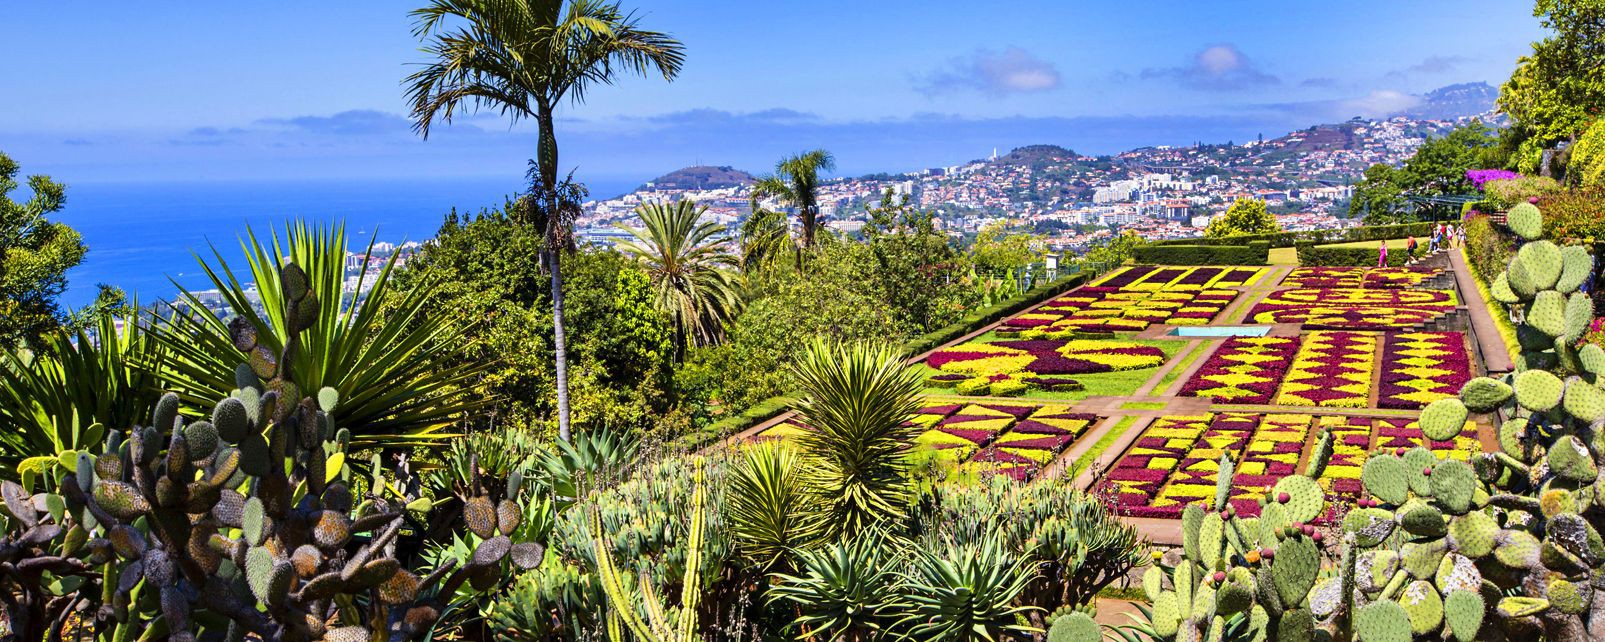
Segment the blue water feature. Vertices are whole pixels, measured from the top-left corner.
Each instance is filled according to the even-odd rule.
[[[1169,331],[1168,335],[1182,337],[1259,337],[1266,336],[1271,328],[1267,326],[1190,326],[1188,327],[1178,327]]]

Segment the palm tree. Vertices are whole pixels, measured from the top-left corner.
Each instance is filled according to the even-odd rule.
[[[800,258],[797,245],[792,241],[784,214],[755,206],[751,213],[741,224],[739,236],[741,270],[749,274],[785,258],[796,261]]]
[[[862,343],[840,344],[816,339],[792,368],[801,395],[794,406],[810,429],[796,439],[801,451],[816,461],[814,485],[824,495],[833,537],[855,535],[874,525],[903,516],[910,494],[907,453],[919,431],[908,419],[921,405],[922,378],[894,349]]]
[[[635,210],[643,228],[624,228],[634,236],[634,240],[618,243],[618,249],[642,262],[653,285],[656,306],[673,320],[678,348],[681,352],[689,345],[706,345],[716,342],[722,335],[724,323],[732,317],[741,302],[733,269],[737,259],[726,251],[727,242],[719,237],[726,228],[713,222],[699,222],[707,208],[685,199],[672,204],[656,203],[638,206]]]
[[[827,150],[817,149],[782,159],[776,166],[775,174],[758,179],[753,185],[751,195],[755,212],[759,209],[758,202],[765,198],[773,198],[796,209],[801,221],[803,235],[802,244],[804,248],[813,248],[819,212],[818,193],[820,171],[834,170],[834,158]]]
[[[405,79],[416,130],[427,139],[432,121],[450,122],[457,110],[495,109],[515,121],[532,117],[538,126],[537,170],[544,213],[536,222],[544,228],[553,299],[554,335],[560,438],[566,441],[570,435],[566,344],[560,262],[564,218],[561,211],[557,143],[555,139],[554,111],[566,99],[580,104],[591,86],[612,84],[622,71],[642,75],[655,71],[672,81],[684,63],[683,45],[669,35],[640,28],[635,14],[622,11],[617,3],[598,0],[432,0],[428,6],[414,11],[416,37],[430,39],[425,49],[435,59]],[[452,18],[465,23],[460,26],[447,27]]]

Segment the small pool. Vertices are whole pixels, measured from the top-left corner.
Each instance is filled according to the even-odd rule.
[[[1184,337],[1262,337],[1267,335],[1271,328],[1267,326],[1189,326],[1173,328],[1167,333],[1171,336]]]

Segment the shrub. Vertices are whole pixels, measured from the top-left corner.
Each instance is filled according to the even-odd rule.
[[[1345,247],[1319,246],[1311,244],[1298,244],[1296,250],[1300,265],[1305,266],[1376,266],[1378,259],[1378,247]],[[1405,264],[1407,252],[1403,250],[1389,251],[1388,266],[1401,266]]]
[[[1511,243],[1486,215],[1478,215],[1467,218],[1464,224],[1466,236],[1465,251],[1470,265],[1478,277],[1485,282],[1489,282],[1504,268],[1511,252]]]
[[[1542,197],[1538,204],[1543,212],[1545,235],[1558,240],[1579,240],[1587,238],[1605,238],[1605,188],[1558,192]]]
[[[1504,211],[1519,203],[1526,202],[1533,197],[1542,197],[1563,191],[1561,186],[1552,178],[1538,176],[1530,177],[1519,176],[1514,178],[1491,180],[1484,184],[1485,204],[1481,207],[1495,211]]]
[[[1605,188],[1605,119],[1597,119],[1583,134],[1571,148],[1571,154],[1567,171],[1567,178],[1570,183],[1585,188]]]
[[[1265,239],[1249,241],[1246,245],[1153,245],[1136,248],[1134,252],[1134,259],[1140,263],[1163,265],[1265,265],[1268,261],[1268,254],[1271,243]],[[1234,237],[1240,239],[1245,237]]]
[[[1241,245],[1255,241],[1266,241],[1273,247],[1292,247],[1300,243],[1322,244],[1400,238],[1411,236],[1424,236],[1430,234],[1433,222],[1418,222],[1401,224],[1369,226],[1331,230],[1313,230],[1251,235],[1243,235],[1219,238],[1188,238],[1156,241],[1152,245]]]

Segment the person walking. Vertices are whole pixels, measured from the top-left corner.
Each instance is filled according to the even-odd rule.
[[[1411,236],[1408,240],[1407,245],[1406,266],[1415,263],[1415,256],[1418,250],[1419,245],[1415,237]]]
[[[1387,242],[1385,239],[1379,242],[1379,254],[1378,267],[1386,267],[1388,260],[1387,255],[1388,253]]]
[[[1429,247],[1428,254],[1434,253],[1437,251],[1440,238],[1440,228],[1434,225],[1429,241]]]

